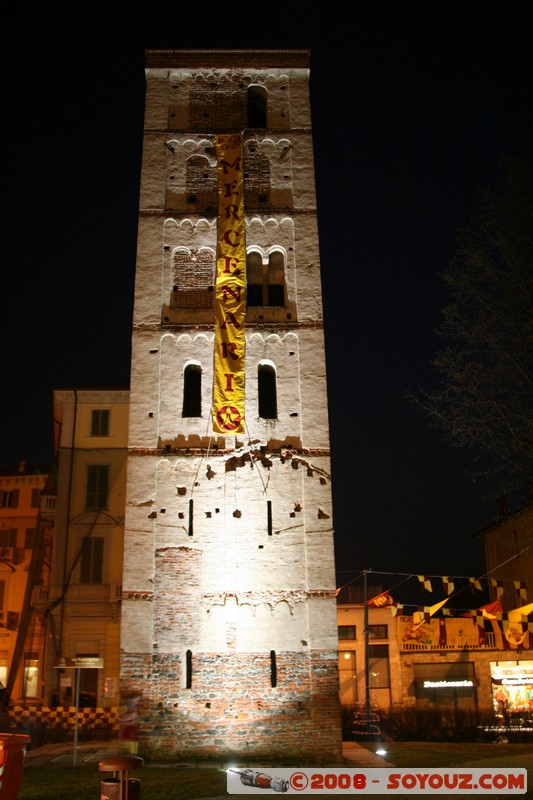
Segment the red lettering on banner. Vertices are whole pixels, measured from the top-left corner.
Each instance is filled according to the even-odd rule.
[[[230,169],[235,169],[236,171],[240,171],[240,156],[237,156],[234,162],[231,163],[223,159],[220,160],[220,163],[223,169],[223,174],[228,174]]]
[[[239,193],[237,190],[237,184],[234,180],[230,182],[222,184],[225,188],[225,198],[234,196],[238,197]]]
[[[239,221],[243,218],[237,213],[239,207],[234,204],[230,204],[226,207],[225,214],[227,220],[231,217]]]
[[[236,303],[240,302],[241,296],[241,287],[240,286],[235,289],[233,289],[227,285],[223,285],[222,289],[222,293],[224,302],[227,302],[229,295]]]
[[[233,247],[238,247],[240,244],[240,236],[238,232],[230,229],[224,233],[222,239],[228,246]],[[236,242],[232,242],[229,238],[231,234],[235,234],[237,238]]]
[[[222,356],[224,359],[231,358],[234,360],[239,360],[240,356],[236,353],[237,349],[237,343],[231,343],[227,342],[223,341],[222,344]]]
[[[225,256],[221,257],[224,259],[224,267],[223,274],[231,274],[232,268],[236,274],[240,274],[240,267],[242,263],[242,259],[237,258],[233,256]]]
[[[224,321],[220,326],[221,329],[226,329],[228,321],[236,328],[239,329],[240,325],[237,320],[235,316],[232,312],[228,311],[226,317]]]
[[[233,382],[234,375],[231,373],[225,373],[226,382],[225,391],[228,392],[232,392],[234,391]]]

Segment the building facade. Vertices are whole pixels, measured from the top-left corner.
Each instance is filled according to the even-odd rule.
[[[128,425],[129,391],[125,389],[67,389],[54,391],[54,434],[57,471],[57,488],[52,555],[49,584],[35,591],[33,605],[48,633],[45,657],[45,687],[42,700],[49,707],[71,708],[78,701],[80,707],[115,707],[119,706],[120,613]]]
[[[44,557],[50,546],[53,520],[53,504],[48,503],[49,496],[45,493],[50,471],[32,467],[21,461],[17,470],[3,470],[0,476],[0,682],[5,692],[2,701],[15,700],[25,702],[40,701],[43,682],[43,663],[46,640],[44,628],[32,605],[33,587],[47,582],[47,563]]]
[[[122,604],[121,688],[140,694],[139,736],[142,749],[159,757],[243,755],[339,759],[341,747],[330,460],[320,268],[309,90],[308,51],[150,51],[146,55],[146,102],[132,347],[130,422]]]
[[[490,587],[492,600],[501,602],[502,610],[507,612],[525,604],[528,598],[533,598],[533,501],[516,511],[508,513],[504,506],[499,519],[479,532],[476,536],[483,541],[487,568],[490,578]]]
[[[340,698],[344,706],[363,705],[366,701],[366,673],[368,669],[370,704],[382,712],[398,711],[407,709],[476,712],[488,716],[493,713],[502,725],[514,719],[517,725],[533,727],[533,626],[524,618],[521,624],[528,635],[521,646],[513,646],[506,642],[501,621],[482,620],[474,614],[470,616],[433,618],[419,626],[412,615],[393,615],[390,607],[368,608],[368,640],[365,631],[364,605],[338,604]],[[501,706],[502,696],[507,701]]]

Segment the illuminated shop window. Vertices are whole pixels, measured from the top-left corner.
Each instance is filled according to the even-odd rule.
[[[389,660],[388,655],[388,645],[369,645],[368,651],[368,658],[370,678],[369,683],[371,688],[390,688]]]
[[[339,690],[340,701],[342,705],[354,705],[357,701],[356,668],[356,655],[354,650],[340,650],[338,656]]]
[[[24,657],[23,690],[23,697],[38,697],[38,653],[26,653]]]

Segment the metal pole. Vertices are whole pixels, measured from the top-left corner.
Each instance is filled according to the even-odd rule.
[[[365,569],[364,574],[364,647],[365,669],[365,702],[366,720],[367,732],[370,733],[370,682],[369,653],[369,635],[368,612],[367,581],[367,572]]]
[[[73,766],[76,766],[77,756],[78,730],[79,705],[80,683],[80,676],[81,670],[78,666],[76,669],[76,681],[75,704],[75,718],[74,739]]]

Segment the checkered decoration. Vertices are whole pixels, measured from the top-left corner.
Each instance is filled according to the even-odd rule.
[[[76,720],[76,708],[72,706],[68,707],[26,706],[16,705],[9,709],[10,724],[12,728],[19,728],[34,724],[45,724],[52,728],[74,729]],[[88,730],[103,728],[111,730],[118,729],[120,712],[119,707],[110,707],[106,708],[79,708],[78,726]]]

